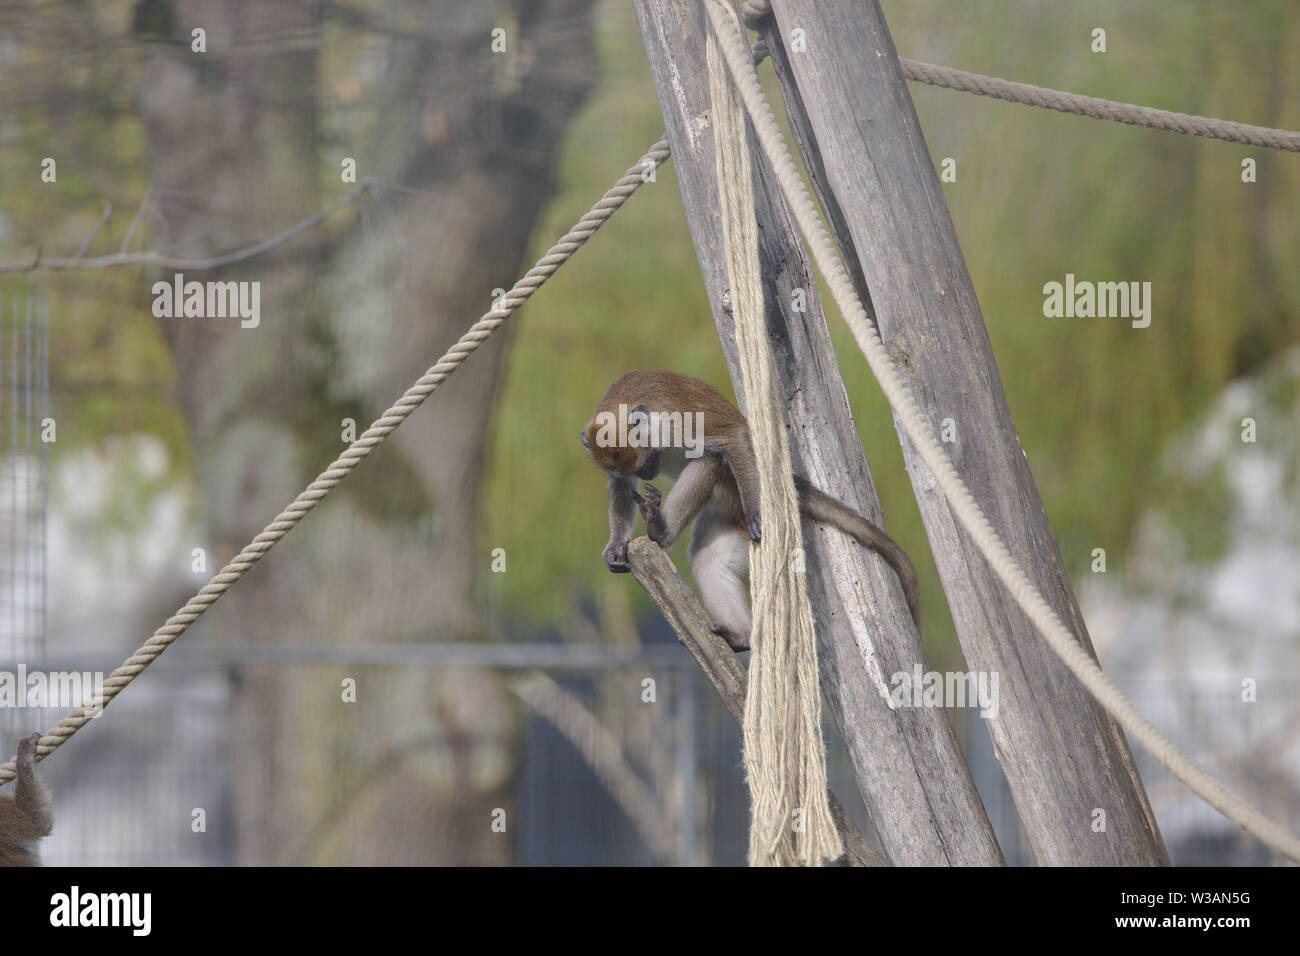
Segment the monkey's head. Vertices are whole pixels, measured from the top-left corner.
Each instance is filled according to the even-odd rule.
[[[611,474],[622,476],[634,475],[648,480],[657,476],[659,451],[650,445],[648,421],[649,415],[645,405],[638,405],[622,417],[611,411],[600,411],[589,421],[580,434],[580,440],[595,462]]]

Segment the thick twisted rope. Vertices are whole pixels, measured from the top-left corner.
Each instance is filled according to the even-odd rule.
[[[705,0],[704,4],[736,84],[785,197],[836,302],[882,390],[920,456],[931,472],[955,515],[1017,603],[1072,672],[1102,706],[1165,767],[1205,801],[1272,848],[1300,863],[1300,838],[1235,795],[1189,759],[1129,702],[1064,624],[1007,549],[935,437],[930,426],[866,312],[813,201],[803,183],[762,90],[738,22],[718,0]]]
[[[1288,151],[1300,151],[1300,133],[1189,114],[1175,112],[1066,92],[936,65],[900,57],[903,73],[908,80],[1052,110],[1133,125]],[[741,7],[747,23],[756,29],[771,13],[770,0],[749,0]]]
[[[1291,151],[1300,151],[1300,133],[1142,106],[1061,91],[907,59],[899,58],[904,74],[909,80],[1077,115],[1244,144]]]
[[[744,114],[712,35],[705,39],[721,215],[738,357],[761,489],[762,541],[750,546],[750,583],[753,607],[748,685],[743,717],[745,773],[751,797],[751,819],[748,859],[751,866],[817,866],[844,853],[827,799],[825,752],[821,729],[821,699],[813,618],[802,575],[790,560],[804,545],[774,361],[766,326],[751,164]]]
[[[603,225],[646,180],[649,173],[665,161],[670,153],[666,138],[659,139],[553,247],[418,380],[238,554],[106,679],[100,691],[72,710],[38,742],[38,760],[48,756],[95,716],[178,638],[356,467],[359,463],[431,395],[522,304]],[[13,761],[0,766],[0,786],[15,778]]]

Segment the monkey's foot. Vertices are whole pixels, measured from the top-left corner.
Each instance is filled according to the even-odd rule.
[[[722,637],[735,652],[739,653],[750,649],[748,635],[739,635],[722,625],[714,624],[710,628],[713,633]]]
[[[746,517],[745,521],[747,534],[750,540],[756,543],[761,541],[761,522],[760,515],[756,514]]]
[[[661,493],[654,485],[647,483],[643,485],[642,494],[637,497],[637,502],[639,509],[646,524],[647,536],[654,542],[662,547],[668,547],[666,522],[660,510],[662,499]]]

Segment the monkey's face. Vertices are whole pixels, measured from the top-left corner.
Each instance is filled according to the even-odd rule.
[[[592,459],[604,469],[612,474],[627,476],[632,475],[641,468],[645,454],[650,449],[640,449],[616,442],[606,441],[601,429],[594,420],[580,434],[580,440],[590,453]]]

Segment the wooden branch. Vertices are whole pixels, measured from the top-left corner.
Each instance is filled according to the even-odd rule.
[[[109,217],[112,211],[112,207],[111,203],[106,201],[102,212],[92,229],[73,256],[74,259],[80,259],[88,249],[93,240]]]
[[[128,226],[119,249],[119,254],[126,254],[131,241],[148,207],[152,194],[152,185],[145,190],[138,207]]]
[[[913,393],[930,422],[954,419],[960,440],[949,451],[983,511],[1048,601],[1091,653],[1091,645],[1055,539],[1014,428],[980,310],[885,20],[876,1],[851,4],[821,0],[781,0],[761,25],[782,87],[795,139],[860,297],[874,313],[888,348],[911,375]],[[1046,865],[1155,865],[1169,862],[1123,732],[1064,666],[1014,602],[953,516],[926,468],[904,436],[903,453],[969,667],[1000,676],[1000,706],[988,724],[1038,864]],[[807,49],[790,55],[782,37],[801,28]],[[1098,834],[1090,826],[1096,808],[1106,809],[1106,830]]]
[[[641,536],[629,544],[629,563],[636,578],[663,614],[682,644],[695,660],[735,720],[742,724],[746,692],[746,672],[735,653],[722,637],[712,632],[709,622],[695,595],[677,573],[666,551]],[[855,866],[888,866],[885,860],[843,809],[832,792],[828,790],[830,809],[845,848],[849,864]]]
[[[86,259],[81,257],[89,243],[89,237],[75,256],[64,258],[43,259],[39,250],[32,262],[12,263],[0,263],[0,273],[24,272],[38,269],[98,269],[127,265],[147,265],[176,270],[199,271],[220,268],[267,253],[315,226],[346,206],[350,205],[371,189],[371,184],[367,182],[359,185],[334,203],[317,213],[291,226],[276,236],[244,248],[206,259],[186,259],[169,256],[155,250],[132,253],[123,252]]]
[[[948,719],[941,708],[888,706],[890,675],[930,669],[897,578],[882,558],[832,529],[805,521],[806,585],[816,621],[823,697],[845,744],[857,784],[887,859],[895,865],[1001,864],[1002,856]],[[767,325],[784,395],[794,471],[883,526],[881,513],[846,396],[810,266],[772,172],[750,131]],[[739,383],[732,318],[722,303],[729,283],[719,237],[722,233],[704,42],[709,27],[699,0],[636,0],[635,9],[664,118],[684,207],[720,339],[734,382]],[[797,291],[807,307],[801,312],[793,308]]]

